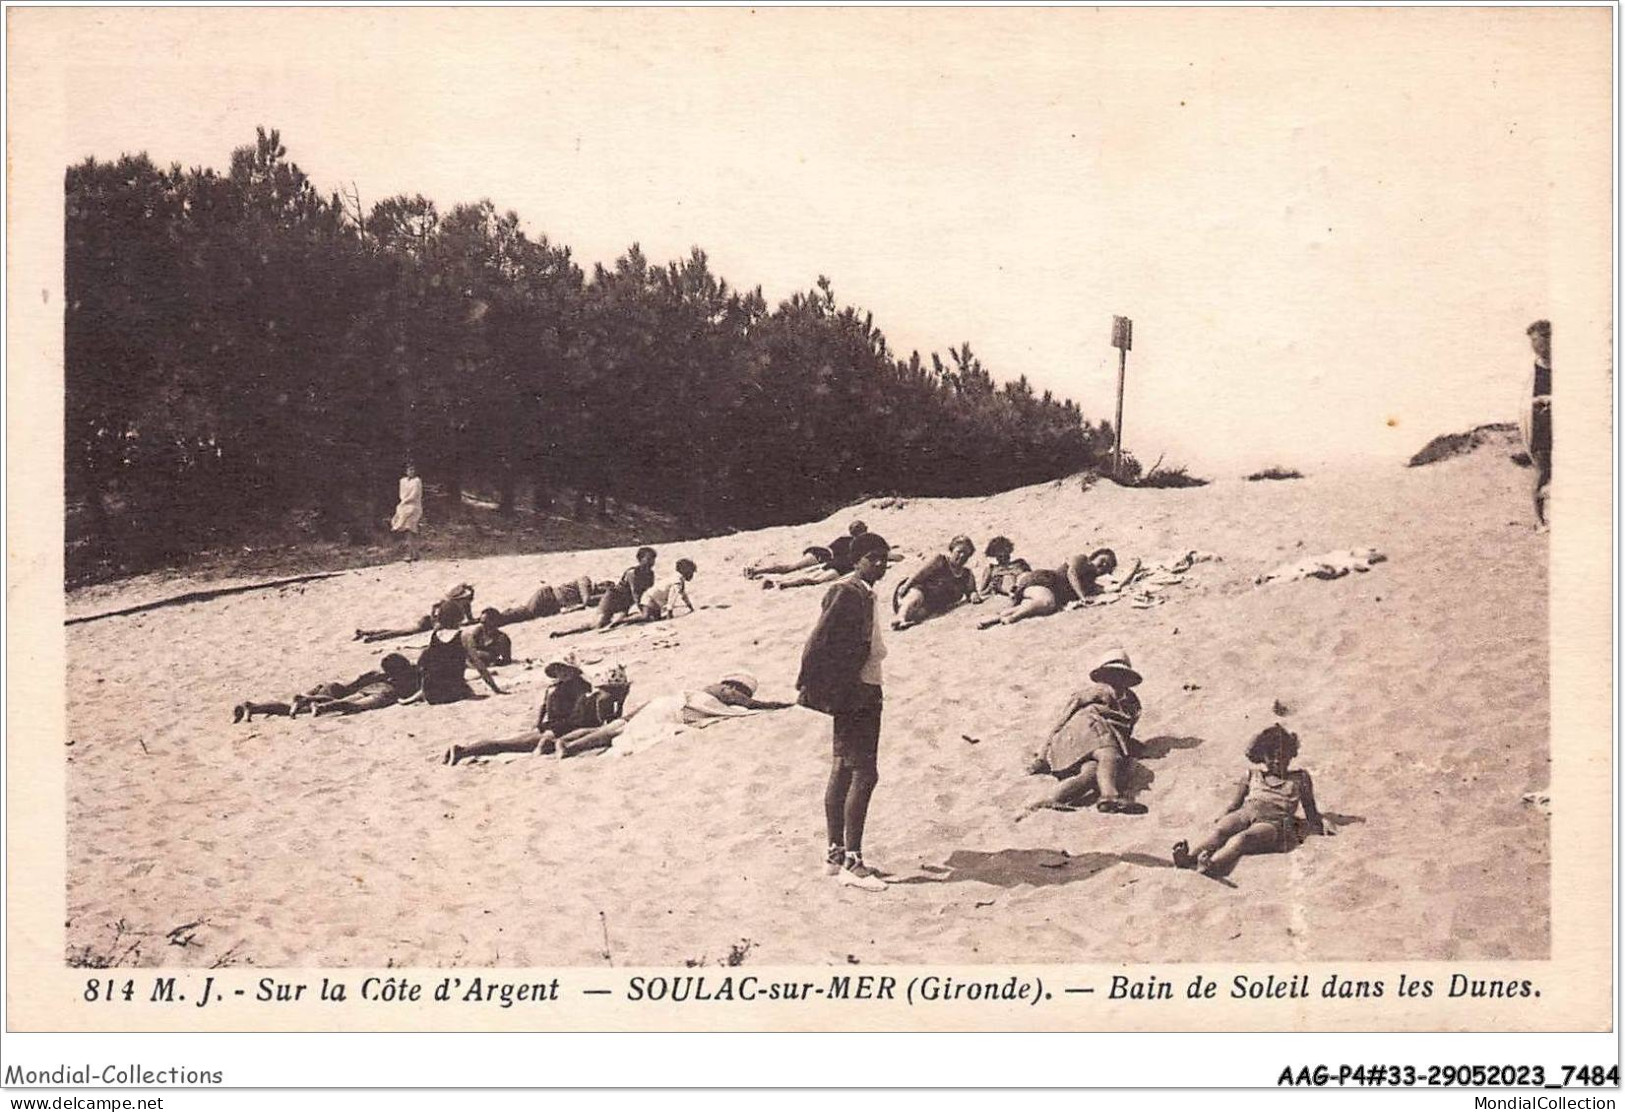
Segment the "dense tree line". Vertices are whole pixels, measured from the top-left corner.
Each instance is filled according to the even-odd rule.
[[[566,247],[521,231],[518,217],[485,201],[444,211],[424,196],[383,198],[365,209],[357,193],[323,196],[287,154],[276,131],[232,153],[229,170],[160,168],[145,155],[76,164],[66,172],[66,494],[96,557],[129,567],[164,559],[300,511],[330,536],[383,528],[404,460],[447,491],[482,490],[510,511],[522,491],[544,504],[562,489],[626,498],[678,514],[700,527],[753,527],[808,518],[869,494],[977,495],[1097,466],[1109,450],[1109,428],[1087,423],[1075,403],[1035,393],[1024,378],[999,386],[967,345],[927,358],[895,355],[868,313],[839,304],[827,279],[770,310],[759,290],[737,290],[711,272],[704,252],[659,266],[633,245],[612,267],[583,272]]]

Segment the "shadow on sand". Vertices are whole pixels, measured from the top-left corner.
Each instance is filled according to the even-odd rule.
[[[1007,849],[994,852],[959,850],[953,852],[944,866],[923,866],[923,874],[901,878],[890,883],[897,885],[946,883],[973,881],[1006,888],[1028,885],[1039,887],[1073,883],[1089,879],[1115,864],[1132,864],[1147,868],[1172,869],[1172,862],[1145,854],[1092,852],[1071,856],[1062,850],[1040,849]]]

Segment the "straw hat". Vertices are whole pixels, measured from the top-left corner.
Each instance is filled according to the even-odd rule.
[[[581,675],[581,668],[574,653],[570,653],[549,663],[544,667],[544,674],[553,679],[562,679],[571,674]]]
[[[758,682],[755,677],[747,673],[738,672],[724,676],[720,682],[724,684],[734,684],[745,690],[752,697],[758,689]]]
[[[1107,682],[1114,677],[1129,686],[1133,686],[1142,682],[1142,676],[1133,668],[1128,655],[1125,650],[1115,649],[1106,654],[1090,673],[1088,678],[1097,682]]]
[[[630,682],[626,668],[623,664],[614,664],[603,671],[597,679],[596,686],[607,689],[630,688]]]

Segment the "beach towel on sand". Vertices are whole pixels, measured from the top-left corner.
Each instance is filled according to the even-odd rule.
[[[698,729],[725,719],[746,716],[757,713],[749,708],[728,706],[706,691],[691,691],[683,693],[658,697],[637,712],[614,741],[612,752],[621,756],[645,750],[691,729]]]
[[[1341,578],[1353,572],[1366,572],[1375,564],[1386,561],[1386,556],[1373,547],[1329,552],[1283,565],[1256,579],[1258,586],[1272,581],[1291,581],[1311,578],[1329,580]]]
[[[1215,554],[1196,550],[1183,550],[1178,552],[1142,560],[1132,559],[1118,567],[1112,575],[1101,577],[1096,584],[1099,592],[1083,600],[1086,606],[1109,605],[1126,599],[1138,609],[1162,604],[1170,588],[1189,586],[1186,576],[1196,565],[1219,559]]]

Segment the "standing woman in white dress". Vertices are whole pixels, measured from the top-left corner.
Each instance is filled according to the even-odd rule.
[[[405,474],[399,481],[399,499],[391,524],[392,532],[406,533],[407,559],[410,563],[417,559],[418,535],[423,515],[423,484],[413,464],[407,463]]]

